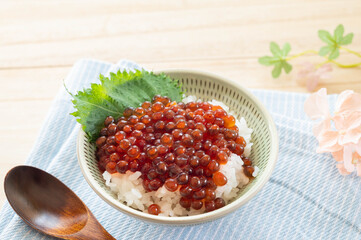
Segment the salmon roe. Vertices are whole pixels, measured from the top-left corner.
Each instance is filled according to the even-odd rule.
[[[148,213],[149,213],[153,215],[158,215],[161,211],[161,210],[160,206],[156,204],[153,204],[149,206],[148,209]]]
[[[206,102],[190,102],[186,104],[173,102],[169,98],[156,95],[151,102],[146,101],[136,108],[128,107],[117,120],[110,115],[104,120],[104,127],[100,132],[100,137],[96,140],[98,165],[101,171],[107,171],[112,174],[117,172],[123,174],[129,171],[133,172],[140,171],[143,186],[146,191],[155,191],[164,185],[167,190],[171,192],[179,191],[181,198],[179,204],[185,208],[201,209],[203,207],[208,212],[225,206],[225,201],[221,198],[216,198],[216,186],[224,186],[227,182],[226,176],[220,172],[221,165],[226,164],[231,153],[239,155],[244,160],[244,171],[247,176],[251,177],[254,171],[251,160],[243,156],[246,143],[243,137],[239,136],[235,118],[227,113],[222,107],[212,105]],[[161,207],[155,203],[148,207],[149,214],[158,215],[161,211]]]

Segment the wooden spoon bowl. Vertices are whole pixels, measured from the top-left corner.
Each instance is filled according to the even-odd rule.
[[[53,176],[37,168],[29,166],[17,166],[8,172],[5,178],[4,185],[5,193],[10,204],[17,214],[30,226],[46,234],[65,239],[114,239],[99,223],[87,207],[76,194],[59,180]]]

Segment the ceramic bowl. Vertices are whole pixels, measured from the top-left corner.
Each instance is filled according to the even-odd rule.
[[[272,118],[266,109],[256,97],[242,86],[234,83],[228,79],[209,73],[199,71],[178,69],[157,71],[165,73],[180,82],[186,95],[194,95],[205,101],[215,99],[224,103],[229,106],[237,118],[244,117],[249,127],[253,129],[252,138],[253,145],[250,158],[255,166],[259,168],[258,176],[250,181],[251,182],[240,190],[238,196],[224,207],[214,211],[202,214],[192,216],[174,217],[156,216],[134,209],[119,201],[114,193],[107,187],[100,171],[97,166],[97,161],[95,155],[96,148],[94,144],[90,143],[87,136],[84,131],[80,130],[77,141],[77,151],[79,164],[86,180],[96,193],[106,202],[115,208],[124,213],[142,220],[154,223],[158,223],[172,225],[186,225],[202,223],[216,219],[235,211],[254,197],[262,188],[269,179],[277,161],[279,142],[276,128]]]

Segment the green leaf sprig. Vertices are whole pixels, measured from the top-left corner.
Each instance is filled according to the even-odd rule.
[[[114,73],[110,73],[110,77],[104,77],[101,73],[99,77],[100,84],[91,83],[91,87],[78,92],[75,95],[69,92],[73,98],[72,102],[76,111],[71,113],[82,126],[84,131],[89,135],[91,141],[95,141],[99,135],[100,130],[104,127],[104,121],[107,116],[113,116],[115,119],[121,117],[124,110],[129,107],[138,107],[145,101],[150,101],[156,95],[168,96],[173,101],[181,102],[183,93],[180,86],[177,81],[164,74],[155,74],[151,72],[137,70],[128,72],[126,71]]]
[[[292,56],[288,56],[291,50],[291,47],[289,43],[285,43],[281,50],[277,43],[273,42],[270,43],[270,50],[273,56],[263,56],[258,59],[259,63],[266,66],[274,66],[272,73],[272,78],[278,78],[281,74],[283,68],[286,75],[292,71],[292,66],[289,61],[307,54],[316,54],[326,59],[326,60],[316,65],[316,69],[328,63],[332,63],[342,68],[349,68],[361,66],[361,62],[347,65],[340,63],[334,60],[340,56],[340,50],[344,50],[361,58],[361,54],[359,53],[344,47],[344,45],[348,45],[352,43],[354,35],[353,33],[349,33],[344,36],[344,26],[341,24],[335,28],[333,35],[325,30],[319,30],[318,33],[319,38],[328,45],[321,47],[319,51],[313,50],[308,50]]]
[[[274,56],[266,56],[259,58],[259,63],[260,63],[267,66],[275,65],[272,71],[272,76],[275,78],[279,77],[283,68],[286,73],[288,73],[292,70],[292,66],[287,62],[287,58],[286,58],[289,53],[291,49],[291,47],[289,43],[284,44],[283,48],[281,50],[278,44],[274,42],[270,42],[270,50],[273,55]]]
[[[353,39],[354,34],[350,33],[345,36],[343,36],[344,32],[344,26],[340,24],[337,27],[334,31],[334,35],[332,36],[328,31],[324,30],[320,30],[318,31],[318,35],[321,40],[327,44],[327,46],[322,47],[319,51],[319,56],[324,56],[328,55],[328,59],[333,60],[331,59],[336,59],[339,55],[339,49],[340,49],[342,45],[347,45],[351,43]]]

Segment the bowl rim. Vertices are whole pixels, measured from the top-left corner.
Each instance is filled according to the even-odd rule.
[[[222,217],[234,211],[245,204],[257,194],[264,186],[269,179],[275,167],[277,161],[279,148],[279,140],[277,130],[273,119],[268,111],[260,101],[249,91],[245,88],[226,78],[209,72],[199,70],[170,68],[154,71],[155,73],[176,74],[199,75],[210,78],[215,78],[226,83],[239,90],[256,104],[259,108],[261,113],[265,117],[267,125],[270,131],[271,139],[273,145],[267,165],[262,175],[258,175],[261,179],[258,180],[256,184],[243,195],[234,201],[221,208],[211,212],[196,215],[176,217],[158,216],[149,214],[132,208],[113,198],[102,188],[98,184],[96,180],[91,177],[91,173],[84,160],[84,152],[79,150],[83,143],[86,133],[83,131],[81,125],[77,139],[77,154],[78,162],[84,177],[93,190],[106,202],[113,207],[128,215],[132,216],[141,220],[145,220],[149,222],[171,225],[186,225],[202,223]]]

